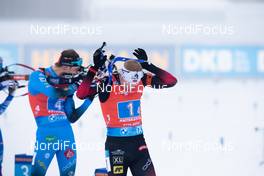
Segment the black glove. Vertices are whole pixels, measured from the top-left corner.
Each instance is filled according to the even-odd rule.
[[[94,68],[95,67],[97,69],[101,68],[105,63],[107,58],[106,54],[105,56],[104,53],[105,52],[102,48],[104,47],[101,47],[95,51],[93,55]]]
[[[133,55],[134,55],[140,60],[148,61],[148,57],[144,49],[138,48],[139,49],[135,49],[133,53]]]
[[[133,53],[134,56],[136,56],[136,58],[140,60],[144,60],[146,62],[141,63],[141,65],[144,69],[145,68],[149,65],[148,61],[148,57],[144,49],[138,48],[139,49],[135,49]]]
[[[9,95],[14,96],[14,94],[17,88],[17,82],[16,81],[12,81],[12,85],[11,83],[10,86],[8,88]]]

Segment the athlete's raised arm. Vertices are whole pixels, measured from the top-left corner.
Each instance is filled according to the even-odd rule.
[[[166,88],[173,87],[177,82],[177,80],[173,75],[166,71],[158,67],[153,64],[148,62],[148,57],[145,51],[145,50],[139,48],[135,50],[133,54],[139,59],[141,60],[145,60],[146,62],[141,63],[143,69],[144,69],[153,74],[149,74],[149,73],[143,75],[142,81],[145,86],[151,86],[151,87],[159,89],[160,88]]]
[[[86,77],[83,80],[83,81],[79,87],[76,94],[78,98],[83,99],[87,98],[88,97],[92,96],[98,93],[96,88],[91,87],[92,83],[97,72],[100,67],[105,64],[106,58],[106,57],[103,53],[100,47],[99,49],[97,49],[93,55],[93,58],[94,66],[92,66],[90,67]]]
[[[74,94],[74,90],[71,86],[70,88],[66,90],[67,89],[56,88],[48,83],[48,82],[45,75],[40,71],[34,71],[30,76],[29,83],[28,87],[30,94],[34,95],[42,93],[48,97],[58,98],[63,97],[70,95]]]

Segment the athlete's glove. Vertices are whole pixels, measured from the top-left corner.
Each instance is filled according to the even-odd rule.
[[[146,62],[141,63],[142,67],[144,68],[149,67],[147,66],[151,63],[148,62],[148,57],[144,49],[138,48],[139,49],[135,49],[133,53],[134,56],[136,56],[136,58],[140,60],[144,60]]]
[[[8,89],[9,95],[14,96],[15,90],[17,89],[17,85],[18,86],[16,81],[9,81]]]
[[[105,44],[103,44],[102,47],[98,48],[94,53],[93,56],[93,60],[95,69],[98,69],[102,67],[102,65],[103,67],[107,59],[107,57],[108,56],[104,55],[105,50],[103,50],[103,48]]]
[[[9,95],[14,96],[14,94],[16,90],[16,88],[12,88],[10,87],[8,88],[9,94]]]

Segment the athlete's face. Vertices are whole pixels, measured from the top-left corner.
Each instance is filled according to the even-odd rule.
[[[75,75],[79,73],[80,69],[80,67],[78,66],[72,66],[74,67],[66,66],[62,66],[61,69],[62,69],[61,72],[63,74],[71,74]]]
[[[119,71],[120,75],[120,79],[122,84],[127,85],[132,85],[134,86],[138,84],[143,76],[143,72],[141,71],[139,72],[129,71],[122,69]]]

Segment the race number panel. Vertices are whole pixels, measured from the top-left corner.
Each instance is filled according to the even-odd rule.
[[[49,98],[48,99],[48,110],[55,111],[63,111],[64,109],[64,99]]]
[[[31,176],[31,165],[33,156],[21,154],[22,155],[15,155],[15,176]]]
[[[119,102],[117,105],[118,113],[118,117],[122,119],[125,118],[131,118],[140,116],[140,100],[135,100],[131,101]]]

